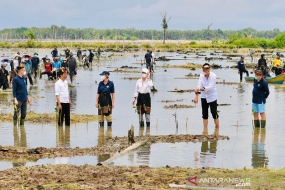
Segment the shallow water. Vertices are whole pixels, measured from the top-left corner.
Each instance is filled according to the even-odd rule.
[[[57,128],[54,121],[49,124],[38,124],[26,122],[24,131],[19,128],[14,129],[12,123],[1,123],[0,130],[0,145],[7,145],[35,147],[41,146],[46,147],[88,147],[95,146],[101,142],[102,135],[125,136],[132,123],[135,127],[135,135],[144,135],[148,133],[152,135],[183,134],[202,134],[202,123],[200,103],[194,108],[184,109],[165,109],[163,105],[178,104],[193,105],[194,93],[179,93],[167,92],[175,88],[182,89],[194,89],[197,84],[197,79],[175,79],[186,75],[190,73],[199,74],[201,70],[191,71],[187,69],[156,68],[152,76],[157,92],[151,94],[152,102],[151,126],[149,131],[140,131],[138,125],[138,117],[131,103],[133,99],[135,80],[125,80],[124,77],[139,77],[141,67],[140,63],[144,53],[116,53],[116,56],[100,61],[100,66],[93,66],[92,70],[80,68],[75,81],[75,87],[69,89],[73,103],[71,112],[81,114],[98,114],[95,105],[95,98],[97,87],[96,81],[100,80],[99,74],[104,70],[112,71],[124,65],[136,67],[137,73],[111,73],[110,78],[115,83],[116,97],[115,107],[113,111],[113,127],[111,132],[106,130],[99,129],[97,122],[93,122],[77,124],[72,123],[69,129]],[[154,144],[149,147],[144,147],[128,154],[114,161],[114,165],[148,165],[154,167],[169,165],[176,166],[201,167],[203,162],[211,167],[238,168],[264,166],[270,168],[281,168],[285,165],[282,161],[282,153],[285,149],[285,145],[279,142],[285,130],[282,124],[283,113],[284,109],[279,105],[284,105],[285,101],[284,95],[285,85],[270,85],[270,95],[266,103],[267,123],[266,132],[254,132],[252,128],[251,99],[252,83],[243,83],[231,85],[217,84],[218,104],[227,103],[231,106],[220,106],[220,135],[228,135],[231,140],[223,141],[218,141],[216,145],[209,145],[208,150],[205,143],[160,143]],[[29,93],[33,96],[32,105],[27,109],[41,113],[54,113],[55,104],[54,85],[44,75],[43,79],[37,79],[33,88],[28,85]],[[240,81],[236,69],[217,69],[212,71],[218,75],[218,81],[235,82]],[[1,102],[0,112],[10,113],[13,111],[11,94],[0,92]],[[175,64],[173,65],[183,64],[187,62],[204,63],[204,57],[192,60],[178,60],[163,62],[157,62],[157,65]],[[224,60],[212,62],[226,66],[230,66],[236,63]],[[158,53],[157,56],[165,55],[180,58],[184,56],[176,53]],[[209,119],[209,134],[214,133],[214,124],[212,119]],[[183,102],[163,103],[160,100],[176,100],[183,98]],[[50,53],[45,50],[38,50],[40,57]],[[178,123],[178,131],[176,129],[174,114],[176,112]],[[134,57],[133,54],[140,55],[140,57]],[[188,118],[188,126],[185,125]],[[210,149],[215,146],[214,150]]]

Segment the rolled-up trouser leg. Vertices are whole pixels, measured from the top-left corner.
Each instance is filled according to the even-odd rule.
[[[139,118],[139,122],[140,126],[144,126],[143,114],[138,113],[140,114],[138,114]]]
[[[150,114],[145,114],[146,122],[147,127],[151,126],[150,125]]]

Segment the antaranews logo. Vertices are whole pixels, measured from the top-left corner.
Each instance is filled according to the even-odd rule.
[[[195,176],[188,179],[188,182],[196,186],[198,186],[198,184],[207,183],[224,183],[235,184],[235,186],[243,187],[250,186],[250,178],[210,178],[212,177],[204,178],[199,178],[198,180],[198,176]]]

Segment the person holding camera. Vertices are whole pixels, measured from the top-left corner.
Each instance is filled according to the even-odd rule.
[[[201,98],[202,114],[204,129],[203,134],[207,134],[208,132],[208,109],[210,106],[211,113],[214,119],[215,127],[219,129],[219,116],[217,112],[217,99],[216,80],[216,76],[217,75],[212,72],[210,72],[210,65],[206,62],[202,67],[203,71],[200,75],[198,82],[197,88],[195,89],[195,93],[196,95],[194,101],[195,104],[199,103],[198,102],[199,94],[201,94]]]

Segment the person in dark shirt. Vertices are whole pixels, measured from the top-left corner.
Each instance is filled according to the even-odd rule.
[[[65,57],[68,58],[70,55],[70,51],[67,47],[65,51],[64,49],[65,53]]]
[[[238,61],[238,67],[237,65],[238,69],[238,73],[240,74],[240,82],[242,82],[243,75],[244,71],[248,77],[249,75],[249,73],[245,66],[244,61],[244,56],[241,56],[240,61]]]
[[[151,68],[152,55],[151,54],[149,50],[148,49],[146,55],[145,53],[145,58],[146,68],[150,70]]]
[[[56,46],[53,51],[51,53],[53,58],[58,56],[58,51]]]
[[[260,113],[261,119],[261,127],[265,129],[266,123],[265,106],[266,100],[269,95],[270,92],[269,91],[268,84],[262,75],[263,75],[262,71],[258,69],[259,70],[255,70],[255,77],[253,87],[254,87],[252,93],[252,110],[254,114],[254,126],[256,127],[260,127],[259,115]]]
[[[18,115],[19,110],[21,113],[20,121],[20,125],[24,125],[24,121],[26,117],[27,105],[31,103],[30,99],[28,95],[26,84],[26,78],[23,76],[26,75],[26,71],[25,67],[21,66],[18,66],[17,68],[17,72],[18,74],[13,81],[13,88],[14,106],[15,104],[14,110],[14,114],[13,118],[14,122],[14,125],[17,125]]]
[[[110,74],[108,71],[104,71],[100,74],[101,76],[101,80],[103,80],[99,83],[97,92],[96,96],[95,105],[97,109],[98,107],[98,113],[99,119],[98,119],[100,126],[100,127],[104,127],[104,116],[106,116],[106,119],[108,127],[111,127],[112,125],[112,110],[115,106],[115,92],[114,83],[108,79]]]
[[[4,68],[8,65],[4,63],[1,64],[0,77],[0,89],[2,86],[4,91],[5,90],[9,87],[8,80],[8,75],[9,75],[8,71]]]
[[[36,79],[37,75],[38,66],[40,62],[40,59],[38,57],[38,53],[35,52],[34,55],[31,60],[32,64],[32,71],[34,74],[34,79]]]
[[[73,82],[73,76],[77,74],[76,72],[77,68],[77,64],[76,60],[73,56],[73,53],[70,53],[70,56],[67,60],[67,64],[69,68],[69,72],[71,83]]]
[[[21,64],[22,60],[21,55],[20,57],[20,52],[17,52],[18,58],[18,66]]]
[[[94,52],[93,54],[92,50],[89,50],[89,62],[91,69],[92,67],[92,63],[94,56]]]
[[[267,62],[265,54],[261,54],[261,57],[258,61],[258,66],[257,64],[258,69],[262,70],[262,73],[264,77],[270,76],[269,71],[269,69],[267,65]]]
[[[81,48],[78,48],[77,53],[77,57],[80,63],[82,60],[82,53]]]

